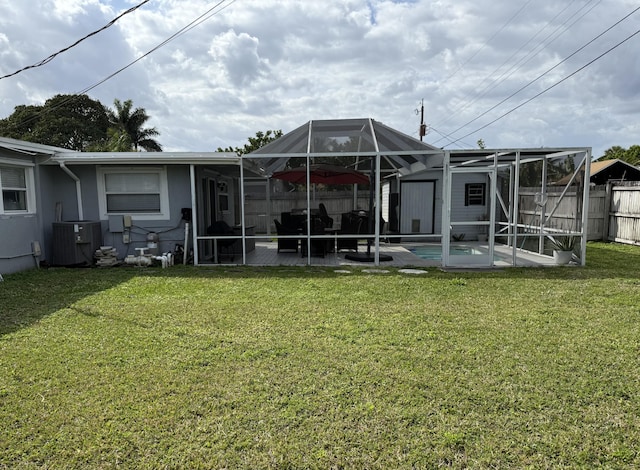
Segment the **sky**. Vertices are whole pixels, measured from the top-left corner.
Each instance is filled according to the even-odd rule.
[[[640,142],[640,33],[640,12],[637,0],[261,0],[151,0],[110,26],[40,66],[0,80],[0,118],[8,117],[19,104],[41,104],[54,95],[84,92],[111,108],[116,98],[146,109],[166,151],[214,151],[218,148],[241,146],[259,131],[278,129],[286,133],[311,120],[368,117],[419,139],[421,106],[428,132],[423,141],[445,149],[477,148],[480,138],[488,148],[592,147],[594,159],[615,144],[626,148]],[[101,28],[143,0],[0,0],[0,77],[35,64]]]

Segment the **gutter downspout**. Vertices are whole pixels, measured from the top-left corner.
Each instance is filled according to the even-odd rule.
[[[66,173],[75,181],[76,185],[77,206],[78,210],[78,220],[84,220],[83,208],[82,199],[81,185],[80,178],[76,175],[66,166],[64,161],[58,162],[61,169]]]

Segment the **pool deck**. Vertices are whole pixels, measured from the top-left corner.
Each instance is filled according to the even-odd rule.
[[[265,241],[256,241],[254,250],[247,254],[245,264],[251,266],[328,266],[333,267],[350,266],[370,267],[376,264],[372,262],[361,262],[349,260],[345,257],[350,251],[341,251],[337,253],[327,253],[325,257],[303,257],[300,252],[277,252],[277,242]],[[380,247],[380,253],[391,256],[392,260],[380,262],[379,267],[442,267],[441,260],[424,259],[411,252],[412,248],[423,246],[440,247],[440,244],[403,244],[383,243]],[[553,258],[519,250],[517,250],[516,266],[538,267],[555,265]],[[460,266],[460,268],[484,269],[512,267],[512,248],[502,245],[495,245],[495,259],[493,267],[483,266]],[[219,264],[243,265],[242,255],[236,254],[232,259],[226,255],[222,256]],[[367,253],[366,245],[360,245],[357,253]],[[202,264],[202,266],[215,266],[211,259]],[[473,243],[465,243],[465,246],[474,247]]]

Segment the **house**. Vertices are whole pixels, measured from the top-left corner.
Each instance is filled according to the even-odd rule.
[[[121,259],[148,250],[160,253],[183,251],[197,266],[220,261],[220,247],[232,237],[232,264],[282,264],[287,256],[290,264],[323,264],[330,260],[314,258],[308,249],[304,259],[298,254],[276,254],[275,244],[272,258],[259,256],[259,250],[269,250],[273,232],[271,222],[281,216],[285,199],[303,213],[312,214],[321,198],[333,196],[332,188],[317,186],[290,189],[272,181],[273,174],[289,166],[308,166],[317,159],[351,167],[370,176],[369,188],[351,187],[330,211],[337,222],[346,211],[365,212],[371,230],[357,236],[368,256],[361,261],[376,263],[393,258],[384,251],[410,253],[405,243],[429,243],[441,246],[441,266],[494,266],[497,251],[502,251],[505,265],[519,265],[523,253],[532,253],[542,259],[551,259],[547,241],[559,233],[570,233],[583,239],[577,262],[584,264],[586,245],[584,234],[588,209],[588,187],[580,183],[589,177],[590,148],[494,149],[445,150],[433,147],[369,118],[310,121],[249,155],[189,152],[99,153],[80,152],[0,138],[0,189],[3,195],[0,218],[0,274],[31,268],[46,260],[49,264],[66,266],[90,264],[95,248],[111,246]],[[319,234],[308,230],[300,235],[302,247],[317,239],[355,238],[350,234],[334,232]],[[208,229],[221,220],[231,227],[233,235],[214,233]],[[336,252],[331,261],[339,264],[347,260]],[[564,186],[553,185],[562,178],[568,178]]]
[[[604,185],[611,181],[640,181],[640,168],[634,166],[624,161],[616,159],[591,162],[590,180],[593,185]]]
[[[63,266],[91,264],[96,246],[112,246],[122,257],[139,254],[137,250],[148,246],[149,239],[156,240],[158,253],[173,252],[176,246],[190,243],[190,234],[185,238],[185,229],[192,223],[192,209],[198,197],[200,225],[205,227],[214,219],[226,220],[230,224],[236,224],[237,200],[229,195],[236,190],[240,172],[240,159],[234,154],[209,152],[155,152],[99,153],[78,152],[0,137],[0,188],[3,196],[0,208],[0,273],[10,273],[34,267],[42,261]]]

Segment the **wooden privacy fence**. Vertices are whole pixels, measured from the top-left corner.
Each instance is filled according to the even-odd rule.
[[[640,182],[611,182],[606,185],[591,187],[589,193],[589,206],[587,239],[593,241],[599,240],[620,242],[630,244],[640,244]],[[568,191],[546,226],[565,230],[575,229],[576,205],[576,191]],[[523,188],[520,193],[520,223],[538,225],[541,209],[535,202],[536,189]],[[560,195],[552,190],[548,193],[547,202],[547,210],[555,206]]]
[[[593,241],[598,240],[613,241],[631,244],[640,244],[640,182],[612,183],[590,188],[587,239]],[[258,194],[250,193],[246,194],[245,216],[247,225],[254,225],[256,233],[275,233],[273,219],[280,219],[281,212],[288,212],[306,207],[306,194],[302,192],[279,193],[271,194],[269,201],[264,193]],[[321,191],[312,196],[311,208],[317,208],[320,202],[324,203],[330,216],[339,223],[340,214],[356,209],[367,209],[369,205],[369,194],[367,190],[358,190],[355,199],[352,191]],[[576,205],[576,191],[568,191],[550,220],[549,227],[567,230],[575,229]],[[539,223],[540,209],[535,202],[536,189],[521,188],[519,203],[520,213],[519,223],[535,225]],[[547,199],[547,208],[554,207],[561,194],[551,191]]]
[[[250,193],[246,194],[245,214],[246,224],[255,226],[256,233],[275,233],[274,219],[280,220],[282,212],[290,212],[295,209],[306,209],[306,192],[301,192],[274,193],[270,195],[270,200],[267,199],[265,194]],[[311,195],[311,209],[317,209],[320,203],[324,204],[330,217],[339,224],[341,214],[355,209],[362,210],[367,210],[369,206],[369,190],[358,190],[354,200],[354,191],[319,191]]]
[[[612,241],[630,244],[640,244],[640,182],[629,182],[625,183],[610,183],[604,187],[604,206],[607,210],[603,215],[603,222],[602,239]]]

